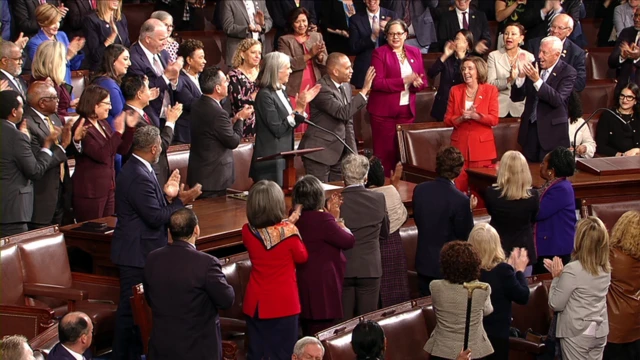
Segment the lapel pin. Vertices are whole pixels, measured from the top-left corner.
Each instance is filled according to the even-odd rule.
[[[552,73],[554,77],[555,75],[556,77],[556,73]]]
[[[413,63],[414,61],[414,59],[409,60]]]
[[[471,18],[474,19],[475,19],[475,15],[472,15]]]

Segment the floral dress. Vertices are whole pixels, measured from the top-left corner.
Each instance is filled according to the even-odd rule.
[[[232,111],[234,116],[246,105],[254,105],[254,99],[253,94],[258,90],[257,83],[249,79],[243,72],[238,69],[233,69],[228,72],[229,82],[228,96],[231,102]],[[255,113],[245,120],[243,131],[243,137],[250,137],[255,136]]]

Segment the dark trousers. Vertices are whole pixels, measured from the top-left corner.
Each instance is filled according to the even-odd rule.
[[[199,199],[212,198],[221,197],[226,196],[226,188],[225,190],[215,191],[202,191],[202,194],[198,197]]]
[[[269,319],[259,319],[257,308],[254,317],[246,316],[247,330],[247,334],[249,342],[247,360],[288,360],[292,358],[293,350],[295,344],[298,339],[298,315]]]
[[[509,338],[503,338],[489,337],[489,340],[494,350],[494,353],[484,358],[490,360],[509,360]]]
[[[65,211],[64,202],[64,190],[63,192],[64,187],[62,182],[59,187],[58,199],[56,205],[51,222],[42,224],[30,222],[28,225],[29,230],[33,230],[45,227],[52,225],[58,225],[63,226],[63,219]]]
[[[537,121],[532,123],[530,121],[528,124],[528,128],[526,142],[525,146],[523,146],[522,152],[525,157],[527,161],[531,162],[538,163],[542,162],[544,158],[549,151],[544,150],[541,146],[539,141],[537,125]]]
[[[376,310],[378,309],[380,286],[380,278],[352,278],[344,278],[342,298],[343,302],[343,320],[349,320],[356,316],[362,315]]]
[[[606,360],[636,359],[640,359],[640,340],[636,340],[636,341],[628,343],[607,343],[605,347],[604,352],[603,359]]]
[[[15,235],[24,232],[28,231],[28,227],[26,222],[22,222],[24,223],[20,223],[0,224],[0,237],[5,237]]]
[[[331,182],[342,181],[341,165],[341,161],[338,161],[338,163],[333,165],[327,165],[305,157],[304,156],[302,160],[306,173],[306,174],[314,176],[324,183]]]
[[[532,273],[535,275],[540,274],[545,274],[549,272],[544,266],[544,259],[553,259],[554,256],[541,256],[537,258],[537,262],[533,265],[533,269]],[[564,265],[568,264],[571,260],[571,256],[570,254],[568,255],[564,255],[558,256],[562,261],[563,265]]]
[[[120,294],[116,317],[113,350],[111,360],[139,360],[142,353],[142,345],[139,330],[134,324],[130,302],[130,298],[133,294],[132,287],[143,282],[144,273],[142,268],[123,266],[118,266],[120,282]]]
[[[420,293],[422,297],[429,296],[431,295],[430,288],[430,283],[434,280],[436,280],[436,278],[418,274],[419,288]]]

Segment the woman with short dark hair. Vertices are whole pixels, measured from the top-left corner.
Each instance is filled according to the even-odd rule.
[[[340,216],[341,197],[336,194],[328,199],[326,209],[324,190],[321,182],[312,175],[306,175],[295,184],[292,194],[292,204],[302,206],[302,212],[296,224],[309,255],[307,263],[297,265],[296,269],[301,305],[300,320],[304,336],[312,336],[317,333],[336,324],[343,317],[342,298],[342,289],[346,265],[346,261],[343,251],[352,248],[355,242],[355,237],[346,227],[343,220]]]
[[[191,140],[190,115],[192,103],[199,99],[202,93],[199,81],[199,75],[204,69],[206,63],[203,43],[200,40],[188,39],[181,43],[178,49],[178,56],[184,58],[184,63],[183,68],[180,73],[177,87],[174,93],[174,100],[178,103],[183,104],[183,113],[177,121],[175,126],[173,142],[179,144],[190,144]]]
[[[386,343],[386,339],[383,328],[376,322],[371,320],[366,320],[356,325],[352,331],[351,346],[356,356],[356,360],[383,360],[385,357]]]
[[[595,138],[597,146],[596,153],[602,156],[636,156],[640,155],[640,103],[640,87],[634,83],[629,83],[621,89],[614,112],[624,121],[624,123],[608,112],[603,112],[597,124]]]
[[[248,359],[291,359],[294,346],[298,338],[298,316],[301,310],[299,294],[296,279],[296,265],[307,261],[308,255],[295,224],[302,212],[299,206],[287,220],[284,195],[281,188],[275,182],[263,180],[253,185],[249,192],[246,207],[247,222],[242,229],[242,241],[248,252],[252,267],[244,298],[243,309],[247,321],[248,349]]]

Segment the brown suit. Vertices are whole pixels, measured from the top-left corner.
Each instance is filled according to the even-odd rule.
[[[294,35],[291,34],[280,37],[278,41],[278,51],[282,52],[291,57],[291,68],[292,72],[286,87],[287,96],[294,97],[299,93],[303,77],[303,73],[308,65],[304,60],[305,48],[310,52],[313,45],[323,41],[322,33],[316,32],[310,32],[307,40],[303,45],[298,43]],[[323,50],[324,58],[322,63],[318,62],[316,57],[313,58],[313,67],[316,80],[321,78],[321,70],[323,70],[328,56],[326,50]]]

